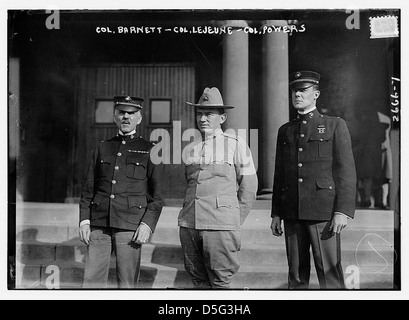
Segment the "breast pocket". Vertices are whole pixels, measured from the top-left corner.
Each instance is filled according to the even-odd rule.
[[[295,154],[294,153],[295,149],[294,142],[294,138],[291,136],[286,136],[283,141],[282,144],[283,155],[284,159],[290,159],[294,158]]]
[[[114,158],[110,157],[104,157],[100,159],[99,164],[99,173],[101,178],[103,178],[109,176],[110,176],[111,170],[114,164]]]
[[[146,171],[147,161],[146,157],[128,157],[126,160],[126,176],[129,178],[141,180],[146,178]]]
[[[332,136],[328,134],[313,134],[315,135],[311,135],[308,142],[310,151],[311,157],[317,158],[330,157],[332,156]]]

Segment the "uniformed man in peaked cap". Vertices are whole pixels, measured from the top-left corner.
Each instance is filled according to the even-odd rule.
[[[119,288],[132,288],[136,286],[139,274],[141,251],[141,246],[148,241],[151,234],[154,230],[160,216],[163,204],[160,187],[159,167],[151,163],[150,152],[153,144],[136,135],[136,128],[142,119],[141,112],[143,99],[129,96],[115,96],[114,101],[114,121],[119,129],[118,135],[100,143],[94,151],[83,188],[80,203],[80,238],[88,247],[86,259],[83,288],[103,288],[107,286],[111,250],[116,253],[116,271]]]
[[[245,220],[256,198],[257,184],[257,178],[251,154],[249,149],[244,141],[236,136],[223,132],[221,127],[227,116],[224,110],[234,108],[224,104],[221,95],[216,87],[205,89],[197,104],[187,102],[187,104],[196,108],[196,120],[201,136],[186,147],[183,156],[186,166],[187,189],[183,207],[179,214],[178,223],[180,227],[180,237],[184,258],[185,269],[190,275],[195,288],[229,288],[230,284],[240,265],[239,253],[241,244],[240,227]]]
[[[278,132],[272,206],[272,221],[271,228],[275,237],[282,234],[281,220],[284,220],[284,229],[289,270],[288,285],[290,289],[308,289],[310,274],[310,249],[311,247],[319,283],[321,289],[344,289],[344,281],[341,260],[340,232],[347,224],[348,218],[353,218],[355,209],[356,174],[349,131],[343,119],[320,114],[316,107],[316,101],[320,95],[319,86],[320,74],[312,71],[299,71],[290,75],[290,83],[293,107],[299,112],[297,118],[283,125]]]

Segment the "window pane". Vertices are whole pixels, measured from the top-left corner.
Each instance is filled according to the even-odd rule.
[[[97,103],[95,113],[95,123],[113,123],[113,101],[99,100]]]
[[[151,123],[170,123],[171,103],[169,100],[152,100],[151,103]]]

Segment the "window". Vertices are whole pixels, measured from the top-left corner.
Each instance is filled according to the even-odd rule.
[[[105,99],[97,99],[95,103],[95,124],[113,124],[113,111],[114,109],[113,100]]]
[[[155,99],[150,99],[150,124],[155,125],[167,124],[171,124],[171,99],[163,99],[153,98]]]

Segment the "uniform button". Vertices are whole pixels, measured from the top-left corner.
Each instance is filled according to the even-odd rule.
[[[197,180],[197,184],[201,184],[203,182],[199,180],[198,182]]]
[[[137,162],[136,165],[139,165],[139,162]]]
[[[121,156],[122,154],[123,153],[119,152],[118,151],[117,156]]]
[[[137,207],[141,209],[143,207],[140,205]]]
[[[112,180],[112,184],[116,184],[116,180]]]
[[[331,186],[328,188],[331,190],[334,188]]]
[[[197,200],[201,197],[198,196],[196,196],[195,199]]]
[[[300,182],[303,182],[303,180],[304,179],[300,178],[299,177],[298,182],[302,183]]]
[[[115,170],[119,170],[119,166],[115,166],[114,168]]]
[[[300,168],[304,165],[302,163],[298,163],[298,167],[300,167]]]
[[[205,167],[201,167],[200,170],[203,170],[201,171],[205,170]]]
[[[299,148],[298,151],[301,152],[303,151],[303,148]]]
[[[125,142],[123,139],[122,144],[126,144],[126,140]]]
[[[112,199],[116,198],[115,197],[115,195],[111,194],[110,197]]]
[[[305,134],[300,134],[300,136],[301,138],[305,137]]]
[[[307,121],[303,120],[302,122],[303,124],[307,124]]]

